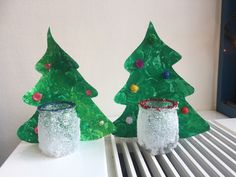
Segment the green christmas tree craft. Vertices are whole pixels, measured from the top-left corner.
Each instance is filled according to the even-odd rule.
[[[185,99],[185,97],[194,93],[194,88],[187,83],[173,70],[172,66],[181,59],[181,56],[176,52],[165,44],[158,36],[152,23],[150,22],[146,35],[143,41],[133,53],[128,58],[125,63],[125,68],[130,74],[128,81],[123,88],[119,91],[115,97],[115,102],[126,105],[126,108],[122,115],[114,122],[118,130],[113,134],[122,137],[136,137],[136,122],[138,111],[138,104],[140,101],[152,98],[164,98],[179,101],[179,107],[178,113],[179,121],[179,134],[180,138],[186,138],[209,130],[209,126],[207,122],[199,116],[195,110],[189,105]]]
[[[115,127],[109,119],[103,114],[92,100],[91,98],[97,96],[97,92],[92,86],[87,83],[77,70],[79,67],[77,63],[66,53],[65,53],[55,41],[52,36],[49,29],[48,33],[47,38],[48,47],[46,52],[36,65],[36,70],[42,74],[42,76],[35,86],[23,96],[23,101],[29,105],[38,106],[46,103],[58,101],[68,101],[72,102],[76,104],[76,108],[77,114],[80,119],[81,140],[92,140],[100,138],[111,133],[115,131]],[[17,133],[20,139],[29,142],[34,143],[38,142],[37,128],[38,118],[38,111],[34,115],[18,129]]]

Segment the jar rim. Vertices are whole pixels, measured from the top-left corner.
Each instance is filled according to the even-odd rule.
[[[57,101],[55,102],[50,102],[43,104],[39,106],[38,106],[37,110],[40,111],[49,111],[54,112],[63,110],[70,109],[75,107],[75,104],[71,102],[65,101]],[[61,104],[65,104],[66,106],[62,108],[53,108],[55,109],[51,108],[53,109],[47,108],[47,107],[51,105],[53,106],[54,105],[59,105]]]
[[[139,104],[142,108],[147,109],[153,108],[159,111],[162,109],[170,109],[177,108],[178,106],[178,102],[173,100],[165,99],[157,99],[151,98],[153,99],[149,99],[141,101]],[[168,102],[172,104],[168,106],[165,106],[161,107],[159,106],[150,106],[146,104],[150,102]]]

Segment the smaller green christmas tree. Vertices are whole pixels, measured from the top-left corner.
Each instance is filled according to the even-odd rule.
[[[111,133],[115,130],[115,126],[112,123],[100,110],[92,100],[92,96],[93,97],[97,96],[97,92],[92,86],[87,83],[77,70],[79,66],[67,53],[65,53],[52,37],[50,30],[49,29],[47,37],[48,47],[46,52],[36,65],[36,70],[42,74],[42,76],[35,86],[23,96],[23,101],[29,105],[38,106],[47,103],[51,102],[64,101],[68,101],[72,102],[76,104],[76,109],[78,116],[80,120],[81,140],[92,140],[100,138]],[[39,113],[36,111],[34,115],[25,123],[18,129],[17,133],[20,139],[29,142],[34,143],[38,142],[37,126]]]
[[[114,123],[118,130],[113,134],[122,137],[137,137],[137,132],[136,128],[137,124],[138,106],[140,101],[153,98],[163,98],[178,101],[179,105],[178,115],[179,119],[179,132],[180,138],[186,138],[209,130],[209,124],[203,119],[200,116],[190,105],[185,99],[186,96],[193,94],[194,88],[181,78],[174,70],[172,66],[181,59],[181,56],[175,51],[166,45],[158,36],[152,23],[150,22],[146,35],[143,41],[133,53],[128,58],[125,63],[125,68],[130,74],[129,78],[124,87],[119,91],[115,97],[115,102],[126,105],[126,108],[123,113]]]

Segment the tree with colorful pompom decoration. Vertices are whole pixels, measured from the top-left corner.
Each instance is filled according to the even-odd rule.
[[[68,101],[76,104],[76,110],[78,118],[80,118],[80,140],[92,140],[100,138],[114,132],[115,128],[113,124],[102,112],[92,100],[93,97],[97,96],[97,90],[87,83],[81,75],[77,70],[79,66],[56,42],[53,38],[49,28],[47,36],[47,44],[48,44],[46,52],[42,58],[37,62],[36,66],[36,70],[42,74],[42,76],[35,86],[23,96],[23,101],[29,105],[38,106],[48,103],[53,102],[64,101]],[[20,139],[32,143],[38,143],[37,125],[39,113],[36,111],[34,115],[18,129],[17,133]]]
[[[118,130],[113,134],[119,137],[137,137],[137,125],[138,105],[141,101],[153,98],[163,98],[177,101],[179,104],[178,116],[179,120],[179,134],[180,138],[190,137],[209,130],[209,125],[190,105],[185,99],[185,97],[194,93],[194,88],[181,78],[174,70],[172,66],[180,60],[181,56],[175,51],[166,45],[159,37],[156,32],[152,23],[150,22],[145,38],[135,51],[129,56],[125,62],[124,67],[130,74],[129,78],[125,85],[115,96],[115,102],[116,102],[127,106],[124,111],[114,122]],[[127,117],[132,116],[132,124],[127,124]]]

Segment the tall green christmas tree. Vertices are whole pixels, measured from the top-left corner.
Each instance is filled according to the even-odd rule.
[[[185,97],[194,93],[194,88],[192,87],[186,82],[173,70],[172,66],[181,59],[181,56],[175,51],[166,45],[158,36],[152,23],[150,22],[146,35],[143,41],[133,53],[128,58],[125,63],[125,68],[130,74],[129,78],[124,87],[119,91],[115,97],[115,102],[126,105],[126,108],[123,113],[114,123],[118,129],[114,134],[121,137],[136,137],[137,134],[136,125],[138,110],[138,105],[140,101],[152,98],[163,98],[178,101],[179,105],[178,115],[179,119],[179,131],[180,138],[186,138],[209,130],[209,124],[203,119],[200,116],[190,105],[185,99]]]
[[[76,108],[77,114],[80,119],[81,140],[91,140],[98,139],[115,131],[115,127],[109,119],[103,114],[92,100],[93,97],[97,96],[97,92],[92,86],[87,83],[77,70],[79,66],[68,54],[64,52],[58,44],[54,41],[49,28],[47,38],[48,47],[46,52],[36,65],[36,70],[42,74],[42,76],[35,86],[23,96],[23,101],[29,105],[38,106],[47,103],[51,102],[64,101],[68,101],[72,102],[76,104]],[[20,139],[29,142],[34,143],[38,142],[37,126],[39,113],[36,111],[34,115],[18,129],[17,133]]]

